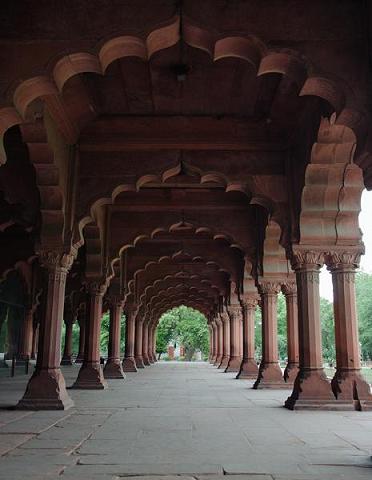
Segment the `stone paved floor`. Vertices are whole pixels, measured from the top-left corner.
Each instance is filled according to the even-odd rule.
[[[164,363],[151,366],[137,374],[130,374],[125,381],[111,380],[107,391],[70,391],[76,406],[67,412],[23,412],[6,409],[7,405],[15,404],[20,397],[27,378],[20,374],[13,379],[8,378],[6,370],[1,371],[0,382],[0,479],[20,480],[51,479],[101,479],[105,480],[137,475],[137,480],[149,480],[156,474],[156,480],[217,480],[224,475],[224,480],[297,480],[372,479],[372,413],[346,412],[291,412],[281,407],[289,391],[253,391],[250,382],[235,380],[232,374],[224,374],[206,363]],[[79,368],[75,367],[64,367],[67,384],[72,384]]]

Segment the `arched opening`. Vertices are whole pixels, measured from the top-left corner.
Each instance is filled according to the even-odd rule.
[[[209,344],[209,331],[207,323],[207,319],[203,313],[191,307],[184,305],[180,305],[169,310],[160,316],[156,332],[156,351],[158,355],[158,359],[186,361],[206,361],[208,358],[210,345]]]

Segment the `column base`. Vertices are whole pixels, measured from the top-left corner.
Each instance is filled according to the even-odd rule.
[[[120,359],[111,359],[113,360],[108,359],[103,371],[104,377],[107,379],[124,379],[125,377],[121,364]]]
[[[27,385],[26,391],[23,397],[15,408],[22,410],[66,410],[73,406],[74,404],[67,392],[64,378],[61,371],[58,367],[57,369],[43,370],[35,370]]]
[[[135,357],[135,363],[138,370],[138,368],[140,369],[144,369],[145,367],[143,360],[143,358],[141,357]]]
[[[285,369],[284,374],[284,379],[287,384],[291,384],[293,385],[299,371],[299,367],[297,363],[288,363]]]
[[[210,364],[214,365],[216,361],[216,356],[214,356],[210,358],[209,361]]]
[[[80,364],[83,363],[84,359],[84,357],[82,356],[77,356],[74,363],[76,364]]]
[[[347,403],[353,406],[358,411],[372,410],[372,395],[370,386],[363,376],[360,370],[347,370],[337,369],[331,383],[332,390],[338,402]]]
[[[221,363],[222,359],[222,355],[218,355],[220,356],[217,356],[215,361],[213,365],[219,367],[219,366]]]
[[[107,384],[104,378],[101,366],[99,363],[94,363],[86,364],[84,362],[79,371],[78,377],[75,382],[71,388],[74,389],[87,389],[98,390],[107,388]]]
[[[154,360],[152,353],[151,355],[150,353],[148,358],[150,363],[151,364],[155,363]]]
[[[230,372],[239,372],[240,367],[241,363],[241,357],[230,357],[227,367],[225,369],[225,373]]]
[[[300,370],[294,383],[293,391],[286,401],[284,406],[291,410],[309,409],[318,410],[354,410],[353,406],[337,401],[333,395],[330,382],[329,382],[323,369],[305,370]]]
[[[223,356],[219,365],[218,368],[221,369],[225,370],[229,362],[229,357],[225,356]]]
[[[150,366],[151,364],[149,360],[149,357],[144,355],[143,358],[143,362],[145,366]]]
[[[72,357],[70,356],[65,356],[63,357],[62,357],[61,361],[61,365],[71,365],[73,364],[72,359]]]
[[[259,372],[258,366],[254,360],[255,359],[246,359],[241,362],[240,368],[238,373],[236,377],[238,379],[252,379],[256,380],[258,376],[258,370]]]
[[[261,363],[259,370],[257,379],[253,386],[253,389],[281,389],[292,388],[284,382],[282,371],[278,363],[276,362],[274,363]]]
[[[135,361],[133,357],[124,358],[124,359],[122,363],[122,368],[124,372],[137,372],[137,369]]]

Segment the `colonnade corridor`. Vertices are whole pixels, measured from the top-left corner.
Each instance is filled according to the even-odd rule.
[[[370,452],[372,433],[372,412],[301,411],[292,412],[282,407],[289,390],[252,390],[252,381],[237,381],[233,373],[224,373],[207,363],[197,362],[158,362],[150,367],[126,376],[126,380],[108,380],[109,388],[105,391],[69,390],[76,406],[67,411],[47,411],[29,412],[5,409],[5,405],[16,404],[20,391],[25,388],[26,378],[20,375],[12,379],[1,377],[0,400],[0,444],[1,458],[0,479],[27,480],[54,479],[115,479],[135,475],[171,479],[173,475],[213,480],[224,476],[234,475],[233,480],[297,480],[364,479],[371,478]],[[73,383],[78,371],[76,366],[62,367],[67,386]]]

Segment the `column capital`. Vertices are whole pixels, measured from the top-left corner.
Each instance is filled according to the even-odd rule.
[[[112,307],[123,308],[124,302],[124,301],[120,296],[116,295],[107,295],[106,297],[107,301],[111,308]]]
[[[278,294],[281,290],[281,283],[277,281],[269,280],[262,280],[259,284],[259,292],[264,295],[267,294]]]
[[[242,308],[240,304],[232,304],[234,305],[229,305],[228,310],[228,315],[233,318],[236,317],[242,317]]]
[[[229,321],[229,316],[227,312],[222,312],[221,314],[220,312],[220,317],[222,322],[225,323]]]
[[[338,249],[334,249],[330,250],[326,253],[326,259],[327,269],[332,272],[342,270],[351,270],[353,271],[359,267],[361,255],[365,254],[364,253],[364,245],[360,245],[362,246]]]
[[[100,281],[95,281],[87,283],[86,287],[89,294],[103,297],[106,292],[108,286],[106,282],[101,283]]]
[[[37,250],[37,255],[40,263],[45,269],[52,270],[59,269],[67,273],[70,269],[76,256],[76,253],[72,252],[67,253],[56,250],[42,249]]]
[[[255,294],[251,295],[243,296],[241,303],[242,307],[248,309],[256,309],[257,306],[259,302],[259,296],[258,294]]]
[[[283,292],[285,296],[296,295],[297,293],[297,285],[296,281],[289,281],[282,284],[282,292]]]
[[[325,248],[322,248],[310,246],[302,246],[296,245],[292,247],[292,252],[291,259],[292,267],[295,271],[302,270],[319,270],[323,266],[325,259]]]

